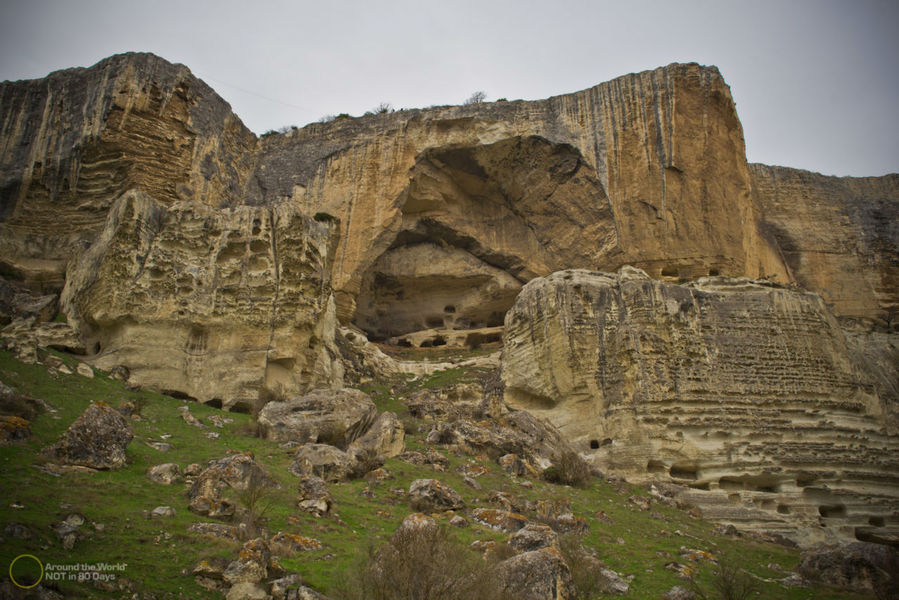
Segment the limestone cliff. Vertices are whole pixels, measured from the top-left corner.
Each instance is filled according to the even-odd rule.
[[[527,283],[506,318],[502,365],[508,403],[547,417],[604,468],[678,482],[721,495],[725,507],[711,513],[724,521],[762,523],[766,530],[789,530],[798,523],[808,527],[827,526],[848,538],[874,523],[895,535],[899,530],[894,511],[899,499],[899,429],[894,418],[899,396],[878,378],[897,380],[896,364],[882,363],[874,374],[857,357],[856,340],[849,341],[819,296],[745,279],[705,278],[685,287],[649,279],[643,272],[627,267],[617,275],[571,269]],[[880,356],[896,353],[886,340]]]
[[[241,204],[253,165],[256,138],[232,113],[229,105],[182,65],[173,65],[151,54],[127,54],[110,57],[89,68],[68,69],[39,80],[0,83],[0,266],[37,287],[60,288],[67,260],[98,233],[115,198],[130,188],[140,189],[167,205],[177,201],[196,201],[213,206]]]
[[[777,243],[796,282],[804,288],[819,293],[839,315],[872,319],[891,325],[899,323],[899,173],[878,177],[831,177],[795,169],[752,164],[750,170],[754,190],[763,219],[763,227]]]
[[[249,411],[263,388],[283,395],[305,391],[313,386],[340,386],[341,374],[333,341],[335,324],[334,307],[329,284],[329,270],[332,253],[331,228],[301,215],[291,204],[268,207],[238,207],[219,211],[198,203],[175,202],[167,206],[141,191],[127,192],[114,202],[99,238],[69,269],[61,300],[70,322],[79,329],[100,368],[110,369],[121,364],[129,369],[132,383],[147,384],[216,405]]]
[[[534,102],[520,101],[406,111],[335,121],[261,139],[258,177],[264,199],[289,197],[311,212],[324,211],[341,219],[342,235],[333,277],[341,320],[351,320],[357,315],[356,299],[369,293],[365,279],[379,272],[374,262],[392,248],[425,233],[468,253],[474,245],[505,256],[485,260],[522,280],[568,267],[613,268],[626,263],[639,265],[655,276],[687,278],[712,274],[788,277],[775,247],[760,234],[740,125],[728,87],[716,69],[687,63],[622,77],[587,90]],[[569,231],[567,238],[581,242],[568,250],[543,246],[536,257],[529,246],[552,229]],[[552,195],[565,213],[519,214],[520,209]],[[582,229],[599,217],[606,227],[596,232]],[[467,223],[458,216],[459,211],[477,216]],[[519,235],[526,227],[535,231],[538,237]],[[574,195],[583,198],[580,206],[572,205]]]

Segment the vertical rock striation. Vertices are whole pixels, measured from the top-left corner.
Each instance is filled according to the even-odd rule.
[[[750,168],[755,195],[763,216],[763,226],[777,243],[796,282],[804,288],[821,294],[838,315],[870,319],[895,326],[899,319],[899,173],[878,177],[831,177],[796,169],[753,164]]]

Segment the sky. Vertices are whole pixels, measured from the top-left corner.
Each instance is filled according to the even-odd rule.
[[[867,176],[899,171],[899,0],[593,0],[384,0],[378,1],[170,0],[0,0],[0,80],[40,78],[57,69],[91,65],[110,55],[128,51],[147,51],[187,66],[225,98],[245,124],[257,133],[290,125],[303,125],[340,112],[358,116],[386,101],[397,109],[461,103],[477,91],[484,91],[488,101],[500,98],[533,100],[584,89],[616,77],[676,62],[697,62],[718,67],[731,88],[744,129],[749,161],[807,169],[830,175]]]

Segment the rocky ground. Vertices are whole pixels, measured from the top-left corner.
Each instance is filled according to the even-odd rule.
[[[6,352],[0,353],[3,407],[3,431],[2,559],[21,585],[34,581],[32,555],[44,565],[43,581],[27,592],[5,581],[1,597],[184,598],[360,598],[360,573],[402,574],[400,557],[414,549],[416,585],[427,586],[428,576],[471,566],[517,598],[688,598],[690,588],[715,596],[715,584],[725,580],[752,583],[758,598],[872,598],[888,559],[865,545],[843,555],[818,551],[803,558],[799,549],[717,527],[670,499],[675,490],[633,485],[585,469],[554,429],[524,411],[511,411],[497,399],[495,371],[470,367],[362,383],[357,391],[275,399],[258,416],[224,411],[142,389],[129,389],[112,374],[90,370],[71,355],[40,350],[37,364],[22,364]],[[453,560],[443,569],[432,564]]]

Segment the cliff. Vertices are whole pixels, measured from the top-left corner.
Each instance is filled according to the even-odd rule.
[[[66,264],[73,254],[84,249],[101,228],[114,199],[130,188],[141,189],[161,202],[194,201],[217,207],[241,204],[254,161],[255,136],[232,113],[229,105],[182,65],[173,65],[151,54],[126,54],[110,57],[89,68],[76,68],[53,73],[44,79],[0,83],[0,264],[6,272],[28,280],[34,287],[61,288]]]
[[[884,365],[873,370],[863,361],[819,296],[745,279],[705,278],[687,286],[655,281],[636,269],[624,268],[616,275],[585,271],[564,271],[527,283],[507,316],[502,360],[506,402],[549,419],[584,452],[591,452],[600,468],[671,481],[705,491],[706,515],[727,522],[788,533],[798,524],[806,529],[805,542],[835,534],[851,539],[876,522],[896,536],[898,526],[889,516],[899,500],[898,423],[895,418],[899,394],[878,384]],[[895,343],[886,377],[898,380]]]
[[[876,178],[831,177],[795,169],[752,164],[750,170],[754,192],[763,218],[763,227],[777,243],[794,278],[801,287],[819,293],[839,315],[877,320],[881,323],[895,325],[899,316],[899,173]]]

